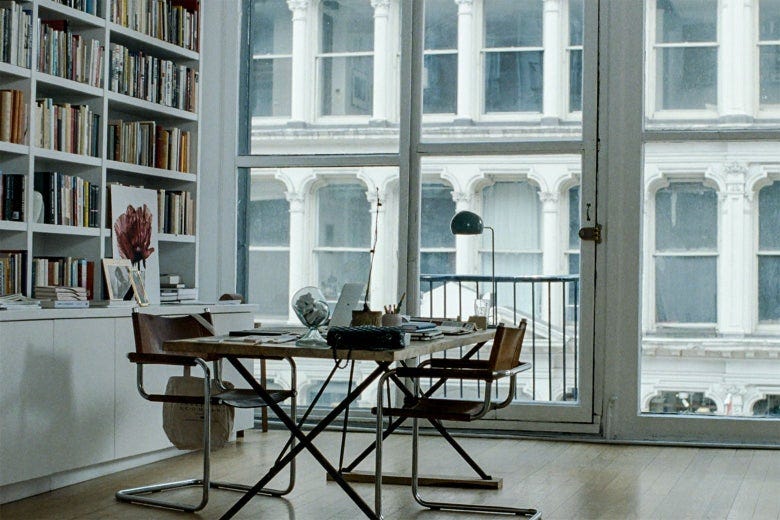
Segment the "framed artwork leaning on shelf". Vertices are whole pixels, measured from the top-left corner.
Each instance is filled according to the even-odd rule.
[[[150,302],[147,294],[141,274],[143,274],[138,269],[130,268],[129,273],[130,280],[135,296],[137,303],[141,306],[148,306]]]
[[[109,300],[128,300],[132,298],[133,289],[130,277],[130,270],[132,265],[129,259],[113,259],[103,258],[102,262],[106,283],[107,293]]]

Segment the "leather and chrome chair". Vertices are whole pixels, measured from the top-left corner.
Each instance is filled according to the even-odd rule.
[[[378,388],[382,389],[389,377],[408,378],[414,383],[415,397],[405,400],[403,407],[384,406],[382,390],[377,392],[377,407],[371,411],[377,415],[376,440],[375,495],[375,508],[377,515],[381,517],[383,416],[412,419],[412,491],[414,499],[421,505],[430,509],[488,513],[498,513],[518,515],[537,520],[542,515],[535,509],[488,505],[430,501],[422,498],[419,492],[419,420],[424,419],[432,422],[449,421],[470,422],[482,418],[489,412],[509,405],[514,397],[516,385],[516,374],[531,368],[531,363],[519,361],[520,354],[527,323],[524,318],[516,328],[500,325],[496,331],[489,359],[481,360],[443,359],[439,358],[427,360],[415,367],[399,367],[382,376]],[[419,382],[422,378],[427,380],[454,379],[464,381],[484,382],[484,399],[480,401],[428,397],[421,395]],[[506,397],[500,400],[494,400],[495,392],[493,385],[503,378],[509,378],[508,392]]]
[[[137,366],[137,387],[142,397],[149,401],[163,403],[175,403],[201,405],[203,410],[202,437],[203,466],[202,476],[179,481],[155,484],[120,490],[115,495],[118,501],[161,507],[188,512],[203,510],[208,501],[210,487],[245,492],[252,487],[247,485],[210,481],[211,423],[211,405],[226,405],[237,408],[256,408],[268,405],[251,389],[228,389],[221,380],[221,361],[217,359],[167,353],[162,350],[162,343],[169,340],[211,336],[215,335],[210,313],[181,316],[163,316],[134,312],[132,316],[136,351],[128,354],[128,359]],[[203,394],[197,396],[148,393],[144,387],[144,367],[148,365],[172,365],[182,367],[187,375],[192,367],[199,367],[203,376]],[[196,504],[162,500],[149,494],[187,487],[201,487],[200,501]],[[270,391],[273,401],[277,403],[291,399],[291,417],[295,420],[296,367],[290,358],[291,376],[291,389]],[[293,489],[295,481],[295,461],[290,464],[289,482],[284,489],[262,489],[260,493],[272,496],[283,496]],[[294,447],[294,437],[290,442]]]

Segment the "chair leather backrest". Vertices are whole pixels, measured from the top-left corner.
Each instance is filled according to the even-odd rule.
[[[134,312],[132,315],[136,349],[137,354],[163,354],[162,345],[164,341],[170,340],[209,336],[214,334],[198,321],[194,316],[163,316]],[[210,324],[213,323],[210,313],[206,312],[197,315]]]
[[[489,361],[489,366],[492,371],[497,371],[508,370],[518,365],[521,350],[527,323],[525,319],[522,319],[518,327],[513,327],[499,326],[496,331]]]

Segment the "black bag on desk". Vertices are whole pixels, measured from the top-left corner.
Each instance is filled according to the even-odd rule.
[[[372,350],[392,350],[404,348],[409,345],[409,334],[404,332],[400,327],[357,326],[359,327],[330,327],[327,334],[327,344],[335,349]]]

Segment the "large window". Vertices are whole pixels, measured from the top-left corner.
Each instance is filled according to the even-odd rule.
[[[455,272],[455,238],[450,231],[450,221],[455,213],[455,203],[452,197],[452,188],[442,184],[434,183],[424,183],[422,189],[421,249],[421,266],[420,270],[422,274],[446,274]]]
[[[568,67],[569,87],[568,112],[582,111],[582,73],[583,39],[583,23],[584,9],[583,0],[569,0],[568,18],[568,45],[567,49],[569,66]]]
[[[669,187],[660,189],[656,194],[655,219],[655,239],[656,249],[655,272],[656,321],[660,323],[715,324],[717,315],[716,303],[717,285],[717,199],[715,191],[698,183],[673,183]]]
[[[284,0],[269,0],[264,2],[254,4],[251,20],[252,43],[251,50],[251,90],[249,98],[252,115],[262,117],[289,117],[291,112],[291,95],[290,86],[292,70],[292,28],[291,13]]]
[[[758,312],[760,321],[780,323],[780,234],[778,230],[780,226],[780,182],[776,182],[760,190],[758,199],[759,205],[758,272]]]
[[[320,114],[324,116],[334,116],[355,115],[368,116],[372,114],[373,92],[373,47],[374,43],[373,12],[370,2],[359,0],[327,0],[320,3],[320,44],[317,60]]]
[[[656,105],[654,110],[714,110],[717,103],[718,59],[717,0],[655,0],[655,32],[654,36]]]
[[[454,114],[456,110],[458,80],[457,75],[458,63],[457,46],[458,38],[457,15],[457,4],[452,0],[425,0],[425,39],[424,70],[422,78],[424,113],[449,113]]]
[[[541,112],[543,99],[543,0],[484,0],[484,109],[485,113],[498,112]]]
[[[780,0],[760,0],[759,7],[759,99],[761,108],[780,105]]]

